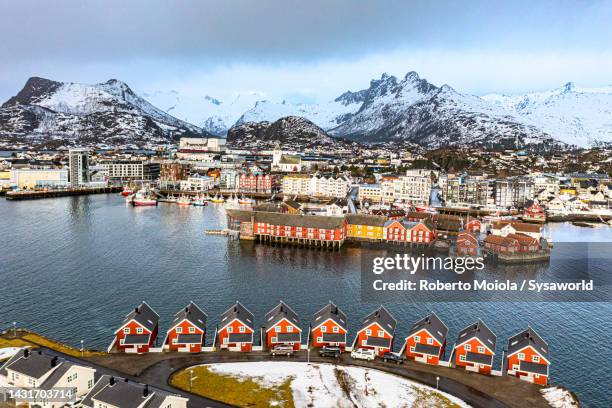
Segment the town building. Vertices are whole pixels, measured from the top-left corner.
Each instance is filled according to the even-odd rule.
[[[102,375],[82,401],[80,406],[87,408],[187,408],[189,399],[148,385],[139,383],[123,378],[106,375]]]
[[[169,181],[176,182],[187,179],[190,173],[190,166],[188,163],[178,162],[161,162],[160,165],[160,170],[159,179],[162,181]]]
[[[95,369],[90,367],[74,363],[43,351],[32,351],[28,348],[24,348],[0,366],[0,384],[18,389],[34,389],[44,391],[51,391],[55,389],[71,389],[74,399],[80,398],[89,392],[94,385]],[[28,408],[53,408],[58,403],[44,398],[36,398],[26,403]]]
[[[523,234],[531,237],[539,241],[542,237],[542,226],[540,225],[516,221],[500,221],[492,224],[491,227],[491,234],[500,236],[504,237],[510,234]]]
[[[458,234],[456,244],[456,252],[457,256],[464,257],[474,257],[478,255],[479,251],[479,244],[478,240],[474,234],[468,231],[463,231]]]
[[[109,348],[109,352],[114,349],[121,352],[132,353],[146,353],[154,345],[158,332],[159,315],[145,302],[142,303],[125,316],[121,324],[114,334],[114,338]]]
[[[362,202],[367,202],[378,203],[382,202],[382,193],[381,184],[360,184],[358,187],[358,194],[357,199]]]
[[[446,337],[448,332],[448,328],[433,311],[431,314],[416,322],[409,331],[404,344],[402,351],[406,353],[406,357],[422,363],[433,365],[438,365],[444,354],[446,343]]]
[[[352,346],[354,351],[360,348],[373,349],[377,355],[382,356],[393,349],[393,344],[397,322],[393,316],[381,305],[378,309],[366,316],[362,321]]]
[[[178,159],[212,161],[216,155],[226,150],[226,139],[213,137],[203,138],[181,137],[177,154]]]
[[[384,237],[384,227],[388,217],[362,214],[350,214],[346,216],[347,222],[347,237],[359,240],[383,241]]]
[[[527,179],[507,179],[505,180],[496,180],[495,185],[495,205],[500,208],[517,208],[525,206],[526,203],[533,201],[534,195],[534,186],[532,181]]]
[[[347,317],[334,303],[330,302],[314,314],[310,325],[310,329],[313,347],[334,346],[344,350],[347,342],[346,338],[348,329]]]
[[[500,254],[515,254],[519,252],[520,248],[519,242],[515,239],[499,235],[489,234],[484,240],[484,250],[491,253]]]
[[[167,350],[183,352],[201,352],[204,345],[206,333],[206,326],[207,316],[195,303],[190,302],[186,307],[178,311],[174,316],[170,327],[167,332],[163,347]]]
[[[263,193],[270,194],[277,190],[277,176],[275,175],[258,172],[253,172],[246,174],[240,174],[238,182],[238,191],[244,193]]]
[[[432,242],[437,238],[432,224],[430,221],[426,220],[422,222],[408,221],[404,219],[395,220],[390,218],[383,226],[383,240],[387,242],[398,243],[405,243],[428,244]]]
[[[252,352],[254,332],[254,315],[238,301],[234,305],[221,314],[219,323],[217,327],[214,345],[222,350],[236,351],[243,352]]]
[[[33,189],[37,187],[45,187],[50,188],[65,187],[69,186],[69,174],[66,169],[48,168],[49,169],[27,168],[21,168],[19,169],[12,169],[10,172],[10,180],[9,184],[20,189]]]
[[[303,165],[301,156],[297,154],[291,154],[284,152],[277,146],[273,151],[272,156],[272,160],[271,167],[272,171],[276,171],[290,173],[295,173],[303,171],[304,166]]]
[[[417,169],[413,169],[411,170],[407,170],[406,175],[400,176],[396,182],[399,183],[399,187],[396,187],[397,194],[395,199],[410,203],[414,205],[429,205],[432,187],[431,170]]]
[[[80,187],[88,184],[90,180],[89,167],[89,149],[70,149],[68,154],[69,162],[69,180],[71,187]]]
[[[194,175],[189,177],[185,180],[180,181],[180,189],[184,191],[197,192],[205,192],[215,187],[215,178],[201,175]]]
[[[530,327],[527,328],[509,339],[504,360],[504,365],[508,375],[516,376],[521,379],[541,385],[547,385],[549,376],[549,351],[548,344]]]
[[[103,162],[101,165],[107,169],[109,180],[113,182],[152,181],[159,179],[161,166],[159,162],[154,162],[138,160],[112,160],[114,161]]]
[[[456,367],[464,367],[467,371],[476,372],[483,374],[491,374],[496,344],[496,336],[483,321],[480,320],[466,327],[460,331],[454,348],[455,360]]]
[[[265,339],[266,348],[269,350],[278,345],[287,345],[292,346],[295,351],[300,350],[302,329],[299,326],[300,322],[297,313],[282,301],[264,316],[265,326],[261,329]]]
[[[283,194],[293,196],[306,196],[310,194],[311,184],[311,176],[307,174],[288,174],[283,177],[281,183],[281,189]]]
[[[345,198],[349,191],[351,182],[345,175],[323,175],[317,173],[310,178],[309,195],[315,197],[340,198]]]
[[[301,244],[315,246],[340,247],[344,242],[346,238],[346,221],[344,217],[313,216],[270,212],[263,212],[255,211],[253,214],[253,233],[254,237],[262,242],[277,242]]]
[[[487,180],[471,177],[467,175],[463,175],[457,178],[447,180],[445,184],[445,188],[441,191],[447,206],[468,206],[472,205],[483,206],[493,206],[495,203],[495,182],[491,180]]]

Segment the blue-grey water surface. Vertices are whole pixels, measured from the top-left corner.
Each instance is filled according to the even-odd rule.
[[[214,327],[219,314],[238,299],[255,313],[258,325],[267,311],[282,298],[297,311],[305,328],[312,314],[332,299],[348,314],[350,327],[354,329],[359,319],[378,305],[360,303],[360,255],[365,249],[345,248],[338,252],[272,247],[202,234],[204,229],[226,226],[223,208],[215,205],[202,208],[161,204],[156,208],[134,208],[126,206],[122,198],[116,194],[18,202],[0,201],[0,283],[0,329],[11,327],[13,322],[75,346],[83,338],[87,347],[106,349],[118,322],[133,307],[144,299],[161,314],[162,338],[173,313],[192,299],[209,314],[209,327]],[[452,303],[404,303],[385,304],[398,320],[398,339],[402,339],[413,322],[433,309],[450,327],[449,341],[452,346],[459,329],[481,317],[498,336],[496,364],[501,364],[501,350],[509,337],[530,324],[549,342],[552,382],[564,385],[578,394],[586,407],[612,407],[610,371],[612,367],[612,305],[608,303],[546,303],[524,302]],[[553,224],[548,229],[554,240],[612,242],[612,228],[581,228],[566,224]],[[402,340],[397,340],[396,348],[401,347]]]

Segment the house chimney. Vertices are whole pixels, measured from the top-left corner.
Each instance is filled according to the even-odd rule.
[[[138,307],[136,307],[134,311],[136,314],[139,314],[140,312]]]
[[[147,398],[149,394],[149,389],[147,384],[145,384],[143,391],[143,398]]]
[[[24,348],[23,352],[23,356],[24,358],[28,358],[30,353],[29,354],[29,350],[28,348]]]
[[[114,376],[111,376],[109,380],[109,386],[111,387],[115,385],[115,380]]]
[[[51,367],[55,367],[57,364],[58,358],[59,357],[55,356],[51,359]]]

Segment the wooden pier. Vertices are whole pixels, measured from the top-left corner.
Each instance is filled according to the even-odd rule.
[[[8,191],[4,197],[8,200],[26,200],[74,196],[96,194],[101,194],[118,193],[122,191],[121,187],[85,187],[81,188],[54,189],[44,190]]]

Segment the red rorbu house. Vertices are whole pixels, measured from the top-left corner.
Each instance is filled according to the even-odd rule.
[[[433,227],[429,221],[419,222],[403,220],[388,220],[383,227],[383,237],[387,242],[402,243],[419,243],[428,244],[434,241],[436,237]]]
[[[258,172],[246,174],[240,174],[238,182],[238,191],[246,193],[272,193],[277,186],[277,179],[275,175],[265,174]]]
[[[415,361],[433,365],[437,365],[444,354],[448,329],[446,325],[440,320],[436,314],[432,312],[431,314],[415,323],[409,332],[402,350],[406,352],[406,357],[414,359]]]
[[[465,226],[465,230],[469,232],[476,233],[480,233],[481,231],[481,221],[475,218],[472,218],[467,221]]]
[[[467,231],[463,231],[458,234],[456,244],[456,251],[458,256],[475,256],[478,254],[479,246],[478,240],[474,234]]]
[[[171,351],[190,352],[201,352],[204,344],[206,332],[206,324],[207,316],[195,303],[191,302],[186,306],[175,314],[171,325],[164,341],[164,348]]]
[[[520,233],[514,234],[509,234],[505,237],[508,238],[515,239],[519,245],[519,251],[524,253],[529,252],[537,252],[540,248],[540,244],[538,240],[530,236],[525,235]]]
[[[299,319],[296,313],[287,305],[281,301],[278,305],[268,312],[265,316],[265,325],[262,332],[265,334],[266,346],[268,350],[278,345],[291,345],[295,351],[300,350],[301,342],[301,330],[299,326]]]
[[[478,372],[482,374],[491,374],[494,355],[495,355],[496,337],[494,333],[480,320],[460,331],[454,349],[456,366],[461,367],[465,367],[466,371]]]
[[[263,212],[255,211],[253,214],[253,233],[254,237],[262,242],[272,242],[291,243],[316,246],[335,247],[340,247],[346,238],[347,234],[347,222],[345,217],[317,216],[304,215],[270,212]]]
[[[312,343],[313,347],[336,346],[343,350],[346,348],[347,322],[346,316],[334,303],[330,303],[314,314],[311,324]]]
[[[521,379],[541,385],[547,385],[549,374],[548,344],[529,326],[527,329],[510,338],[508,342],[507,350],[507,354],[504,361],[507,374],[519,377]]]
[[[526,208],[522,217],[523,221],[529,222],[542,223],[546,222],[546,215],[543,208],[537,203],[534,204],[527,208]]]
[[[214,344],[221,350],[248,352],[252,351],[254,331],[254,315],[240,303],[236,302],[237,303],[221,314],[219,324],[217,328]]]
[[[123,320],[121,325],[115,332],[115,337],[109,348],[111,351],[114,347],[118,351],[122,351],[128,353],[146,353],[153,346],[158,333],[159,316],[144,300],[140,305],[131,311]]]
[[[355,351],[360,348],[373,349],[381,357],[384,353],[392,351],[395,332],[397,322],[393,316],[381,305],[379,308],[364,318],[352,346]]]
[[[520,244],[516,239],[490,234],[484,240],[484,249],[489,252],[501,254],[513,254],[519,252],[520,248]]]

